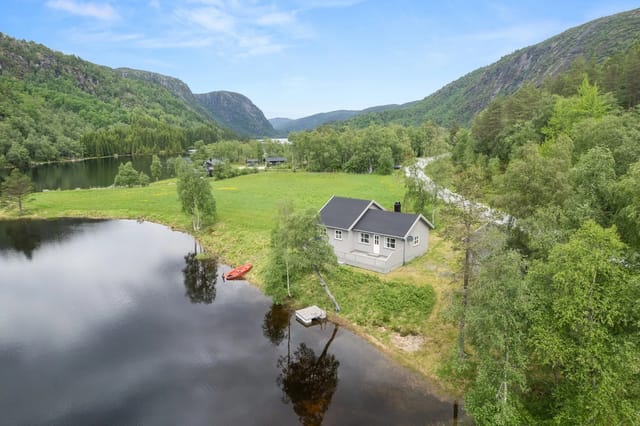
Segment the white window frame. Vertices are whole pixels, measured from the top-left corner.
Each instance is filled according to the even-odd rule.
[[[360,233],[360,237],[359,242],[362,244],[368,245],[370,244],[371,236],[369,233]],[[365,237],[366,235],[366,239]]]
[[[385,237],[385,240],[384,247],[387,249],[395,250],[396,246],[396,240],[395,238]]]
[[[413,237],[413,246],[417,246],[420,245],[420,237],[421,236],[417,235]]]
[[[340,230],[334,230],[334,238],[337,240],[342,240],[342,231]]]

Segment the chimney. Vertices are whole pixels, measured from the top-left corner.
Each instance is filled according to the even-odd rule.
[[[394,212],[401,212],[401,205],[400,201],[396,201],[394,204]]]

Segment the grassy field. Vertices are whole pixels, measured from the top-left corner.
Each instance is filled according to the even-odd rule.
[[[326,279],[342,308],[340,315],[333,315],[332,319],[347,325],[401,362],[436,380],[436,368],[454,343],[455,333],[454,328],[444,323],[437,313],[451,286],[451,265],[454,259],[450,246],[435,232],[431,232],[429,253],[389,274],[384,275],[349,267],[340,267]],[[275,221],[278,204],[284,200],[291,200],[297,208],[310,208],[318,211],[333,194],[375,200],[390,210],[396,200],[402,200],[404,190],[401,176],[296,173],[292,172],[267,172],[211,182],[218,212],[215,226],[195,234],[209,252],[220,256],[225,263],[237,264],[249,261],[256,265],[247,278],[259,288],[261,269],[268,254],[270,233]],[[191,232],[189,218],[180,211],[174,179],[154,183],[147,187],[126,189],[122,188],[43,192],[31,195],[26,203],[26,215],[33,218],[78,217],[143,219],[165,224],[175,229]],[[313,276],[303,283],[295,283],[296,305],[316,304],[330,311],[333,307]],[[0,211],[0,217],[14,214]]]

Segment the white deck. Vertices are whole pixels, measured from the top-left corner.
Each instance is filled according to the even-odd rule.
[[[309,307],[295,311],[296,318],[305,325],[310,325],[314,319],[326,319],[326,312],[315,305]]]

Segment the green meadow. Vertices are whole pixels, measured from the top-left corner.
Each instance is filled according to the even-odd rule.
[[[252,262],[255,268],[245,277],[259,288],[261,271],[268,254],[271,230],[275,222],[279,203],[290,199],[297,208],[319,210],[332,195],[337,195],[376,200],[389,210],[395,201],[403,200],[403,177],[398,174],[389,176],[279,171],[269,171],[211,183],[217,207],[217,216],[214,224],[197,233],[191,230],[190,218],[180,210],[175,179],[156,182],[146,187],[79,190],[42,192],[30,195],[25,205],[27,216],[33,218],[80,217],[103,218],[123,218],[153,221],[195,235],[208,253],[231,265]],[[384,275],[342,265],[325,278],[341,306],[340,315],[331,314],[332,319],[349,327],[365,337],[398,360],[428,376],[435,378],[437,367],[453,344],[455,333],[437,314],[440,304],[452,285],[449,271],[453,256],[448,244],[432,231],[429,252],[394,272]],[[294,307],[316,304],[331,313],[333,307],[313,275],[306,280],[292,284]],[[0,212],[0,217],[13,217],[15,212]]]

